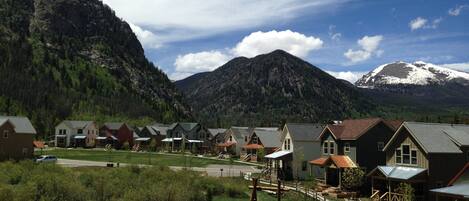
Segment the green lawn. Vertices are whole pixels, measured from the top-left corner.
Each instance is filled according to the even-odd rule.
[[[100,161],[106,162],[110,161],[114,162],[134,164],[146,164],[168,166],[204,167],[211,164],[230,164],[229,160],[218,160],[198,157],[192,156],[186,156],[175,154],[142,153],[138,153],[126,151],[114,151],[110,153],[102,150],[94,150],[72,149],[52,149],[50,150],[44,150],[42,154],[52,155],[56,156],[59,158],[79,160]],[[246,165],[246,164],[234,162],[234,165]],[[36,154],[41,154],[39,150]]]
[[[306,198],[298,193],[292,191],[287,193],[285,196],[283,196],[281,200],[284,201],[314,201],[314,199],[309,197]],[[215,196],[213,200],[214,201],[244,201],[249,200],[250,196],[250,191],[249,193],[247,192],[245,198],[231,198],[225,195],[219,196]],[[257,200],[260,201],[277,201],[277,197],[274,196],[276,195],[271,195],[265,192],[259,191],[257,193]]]

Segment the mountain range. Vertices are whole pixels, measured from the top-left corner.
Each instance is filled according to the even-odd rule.
[[[265,125],[276,124],[281,120],[315,122],[354,116],[358,116],[368,113],[374,106],[363,97],[354,86],[341,80],[335,78],[318,68],[282,50],[277,50],[270,53],[257,56],[252,58],[238,57],[228,62],[212,72],[201,73],[176,82],[176,86],[183,92],[187,100],[192,107],[199,119],[209,122],[217,122],[222,125],[231,124],[261,124]]]
[[[169,122],[186,119],[192,119],[188,106],[182,101],[183,97],[166,75],[145,58],[143,48],[128,24],[116,16],[113,10],[98,0],[0,0],[0,81],[0,113],[11,115],[23,115],[31,118],[38,131],[43,135],[50,132],[58,122],[64,119],[91,119],[101,121],[143,120]]]

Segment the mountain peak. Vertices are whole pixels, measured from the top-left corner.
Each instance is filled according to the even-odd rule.
[[[408,63],[401,61],[385,64],[384,64],[377,67],[377,68],[365,75],[355,83],[357,86],[365,88],[372,88],[384,85],[397,85],[401,84],[408,85],[422,85],[437,84],[442,85],[451,82],[455,82],[467,85],[469,82],[469,73],[462,72],[446,68],[422,61],[416,61],[412,63]]]

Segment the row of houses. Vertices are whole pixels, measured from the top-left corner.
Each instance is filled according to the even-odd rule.
[[[133,149],[139,150],[147,148],[150,146],[168,149],[170,151],[193,150],[199,152],[208,152],[211,148],[211,141],[213,136],[210,131],[198,123],[182,123],[164,124],[156,123],[143,127],[132,127],[125,123],[121,122],[108,122],[99,127],[95,121],[77,121],[65,120],[56,126],[55,131],[55,146],[60,147],[103,147],[107,145],[111,145],[115,148],[119,149],[126,144]]]
[[[399,184],[404,183],[410,184],[415,191],[416,200],[467,200],[469,196],[469,126],[433,123],[390,121],[379,118],[345,120],[325,125],[313,124],[301,124],[287,123],[281,131],[280,140],[280,146],[272,153],[265,156],[269,161],[270,177],[275,178],[287,179],[313,177],[328,185],[341,187],[342,175],[346,168],[361,168],[366,174],[366,181],[364,186],[370,187],[369,191],[375,201],[384,198],[388,200],[403,200],[402,195],[394,193]],[[237,151],[241,146],[240,153],[248,147],[254,132],[246,128],[235,127],[226,132],[226,140],[218,145],[225,147],[231,147],[232,151]]]

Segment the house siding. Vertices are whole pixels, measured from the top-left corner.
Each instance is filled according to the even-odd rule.
[[[386,165],[386,153],[382,150],[378,150],[378,142],[383,142],[383,147],[390,140],[394,133],[394,131],[382,122],[380,122],[365,133],[355,141],[356,150],[351,149],[351,155],[356,154],[354,158],[350,157],[362,168],[366,168],[367,173],[372,170],[379,165]]]
[[[426,154],[425,154],[420,146],[418,146],[417,142],[413,139],[412,139],[410,135],[406,129],[402,129],[397,135],[395,140],[392,145],[388,148],[387,152],[386,163],[389,166],[405,166],[416,167],[425,168],[425,169],[429,168],[429,161]],[[400,147],[403,144],[408,144],[410,145],[410,149],[417,149],[417,165],[396,164],[396,156],[395,152],[396,148]]]
[[[16,133],[12,124],[8,123],[4,123],[0,128],[0,161],[8,160],[10,159],[19,160],[27,158],[32,158],[34,151],[33,146],[34,134],[26,134]],[[4,138],[3,134],[6,129],[9,133],[8,138]]]

